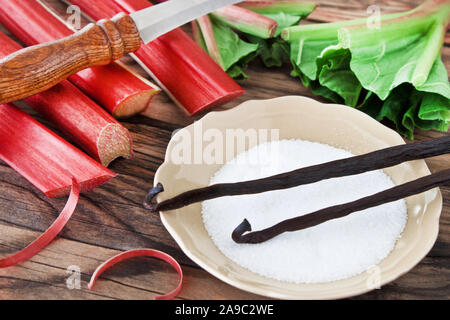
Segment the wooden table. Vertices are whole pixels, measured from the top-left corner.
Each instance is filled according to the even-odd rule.
[[[186,117],[164,94],[160,94],[146,114],[123,122],[132,133],[135,145],[135,158],[131,160],[118,160],[112,164],[111,169],[121,175],[109,183],[82,196],[76,212],[58,239],[47,248],[29,261],[14,267],[0,270],[0,299],[151,299],[156,295],[170,291],[176,284],[177,276],[166,264],[150,259],[139,259],[121,264],[104,274],[92,292],[87,289],[87,283],[92,273],[101,262],[125,250],[140,248],[152,248],[164,251],[174,256],[182,265],[186,279],[178,299],[261,299],[261,297],[236,289],[218,280],[203,270],[186,257],[162,225],[159,216],[144,210],[141,205],[144,196],[152,185],[154,173],[163,161],[165,149],[174,130],[193,122],[193,118]],[[3,256],[24,247],[50,225],[64,205],[66,199],[51,199],[46,197],[8,166],[0,162],[0,255]],[[361,296],[356,299],[450,299],[450,188],[442,188],[444,203],[438,240],[429,254],[410,272],[382,288]],[[255,61],[248,70],[250,79],[239,83],[246,89],[246,94],[226,107],[231,108],[248,99],[263,99],[289,95],[313,96],[299,82],[289,76],[290,67],[268,70]],[[421,1],[386,0],[382,1],[353,1],[345,0],[333,1],[319,0],[320,7],[303,23],[327,22],[367,16],[366,8],[373,3],[379,5],[382,13],[408,10]],[[81,273],[81,289],[69,290],[66,286],[66,281],[70,274],[66,269],[71,266],[79,266]],[[427,160],[430,169],[434,172],[450,167],[450,155]],[[442,58],[450,71],[450,53],[448,32]],[[437,132],[417,132],[416,137],[418,141],[428,138],[442,136]],[[65,6],[57,0],[46,0],[60,14],[65,14]],[[131,60],[125,59],[128,63],[144,74]]]

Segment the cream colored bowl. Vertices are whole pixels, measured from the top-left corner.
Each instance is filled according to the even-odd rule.
[[[360,154],[395,145],[404,144],[403,140],[397,133],[357,110],[346,106],[331,104],[324,104],[305,97],[292,96],[260,101],[248,101],[231,110],[219,112],[211,112],[199,121],[197,125],[201,124],[203,132],[214,127],[224,133],[226,129],[280,129],[279,139],[299,139],[323,143],[350,151],[354,154]],[[348,297],[365,293],[372,289],[371,273],[365,273],[343,280],[317,284],[296,284],[283,282],[263,277],[236,264],[220,252],[209,236],[204,226],[201,214],[201,204],[197,203],[181,209],[160,213],[164,225],[188,257],[208,272],[227,283],[240,289],[269,297],[287,299],[332,299]],[[442,207],[442,196],[437,188],[426,193],[407,198],[408,220],[405,229],[392,252],[378,265],[381,285],[394,280],[414,267],[431,249],[437,237],[439,224],[439,218]],[[159,202],[191,189],[209,185],[210,177],[223,165],[189,164],[174,164],[173,158],[174,150],[183,134],[198,138],[192,124],[179,132],[172,138],[167,150],[166,160],[156,173],[155,184],[161,182],[166,190],[157,197]],[[420,177],[430,173],[424,161],[420,160],[399,165],[385,170],[397,185]],[[192,141],[193,153],[195,146],[199,148],[199,141]]]

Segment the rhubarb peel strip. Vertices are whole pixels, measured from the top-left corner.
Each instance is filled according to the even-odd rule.
[[[72,216],[78,203],[80,191],[78,183],[75,178],[72,178],[72,186],[70,195],[65,206],[58,217],[48,229],[35,240],[23,249],[7,257],[0,260],[0,268],[4,268],[13,266],[26,261],[30,259],[41,251],[50,244],[55,237],[60,233]]]
[[[144,256],[156,258],[164,261],[170,264],[177,272],[179,276],[179,282],[176,288],[168,294],[160,296],[156,296],[153,300],[170,300],[177,296],[180,291],[181,291],[183,282],[183,273],[180,265],[174,258],[167,254],[163,252],[157,250],[149,249],[136,249],[121,253],[109,259],[101,264],[94,272],[88,285],[88,287],[91,291],[96,281],[101,274],[111,267],[120,262],[131,258]]]

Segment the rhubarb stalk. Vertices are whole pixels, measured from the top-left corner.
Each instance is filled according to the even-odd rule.
[[[176,29],[147,44],[142,44],[141,48],[132,55],[136,60],[168,94],[174,101],[191,115],[205,110],[209,107],[224,104],[238,97],[245,91],[234,81],[185,33],[180,29]],[[88,0],[70,0],[72,4],[78,5],[87,15],[96,20],[109,18],[122,11],[133,12],[151,6],[151,2],[140,0],[123,0],[119,1],[107,0],[92,1]]]
[[[274,20],[252,11],[238,6],[229,6],[224,8],[223,8],[216,11],[211,14],[214,18],[226,25],[248,34],[256,36],[260,38],[267,39],[273,37],[279,24]]]
[[[298,0],[285,0],[281,1],[271,0],[253,0],[249,1],[245,1],[237,4],[237,6],[248,9],[261,14],[276,14],[281,13],[290,14],[302,17],[306,17],[308,15],[315,9],[316,5],[315,3],[306,2]]]
[[[25,248],[0,260],[0,268],[4,268],[13,266],[28,260],[41,251],[60,233],[72,216],[72,215],[76,208],[79,198],[79,187],[75,177],[72,180],[72,189],[68,201],[56,220],[52,224],[47,230]]]
[[[14,169],[41,191],[50,197],[60,197],[68,194],[72,185],[72,177],[77,180],[81,192],[85,192],[105,183],[115,176],[115,174],[61,138],[21,110],[10,104],[0,105],[0,158]]]
[[[30,97],[25,100],[31,107],[46,118],[51,122],[68,137],[95,159],[107,167],[110,162],[119,157],[131,158],[132,154],[132,139],[130,134],[127,129],[93,101],[82,93],[80,90],[68,81],[64,81],[48,90],[39,94]],[[8,55],[22,48],[20,45],[5,35],[0,32],[0,58]]]
[[[95,101],[116,117],[127,117],[145,110],[152,98],[160,90],[155,86],[142,78],[115,64],[86,69],[70,77],[69,80],[75,84]],[[29,46],[59,39],[70,35],[74,32],[66,26],[40,3],[34,0],[20,0],[14,1],[0,0],[0,22],[16,36],[20,41]]]
[[[203,42],[205,49],[214,61],[224,69],[225,69],[218,47],[214,34],[213,27],[210,19],[208,15],[206,15],[199,18],[193,22],[194,25],[197,24],[199,29],[198,32],[194,31],[194,37],[199,45]],[[195,31],[195,25],[194,28]]]
[[[273,37],[278,26],[277,22],[270,18],[255,13],[281,13],[279,12],[290,13],[305,16],[309,14],[314,9],[315,5],[310,3],[300,4],[294,1],[282,1],[280,4],[279,1],[251,1],[240,3],[239,7],[234,5],[223,8],[216,11],[211,14],[213,16],[224,24],[228,26],[249,34],[265,39]],[[197,20],[203,35],[208,32],[207,21],[203,18]],[[125,2],[129,0],[114,0],[117,2]],[[158,0],[155,2],[164,2],[167,0]],[[136,1],[147,1],[145,0],[133,0]]]

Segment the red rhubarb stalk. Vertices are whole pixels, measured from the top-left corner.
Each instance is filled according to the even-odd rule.
[[[132,139],[130,134],[127,129],[93,101],[82,93],[80,90],[68,81],[64,81],[46,91],[28,98],[25,101],[35,110],[46,118],[62,131],[63,133],[94,158],[105,166],[118,157],[130,158],[132,155]],[[20,45],[5,35],[0,32],[0,58],[8,55],[22,48]]]
[[[175,102],[190,114],[205,110],[209,107],[224,104],[238,97],[245,91],[217,65],[206,52],[201,49],[187,34],[180,29],[176,29],[145,45],[143,44],[139,50],[132,55],[136,60],[168,94]],[[87,15],[96,20],[110,17],[122,11],[133,12],[151,6],[151,2],[140,0],[124,0],[115,2],[111,0],[100,0],[96,1],[86,0],[71,0],[70,2],[80,7]]]
[[[0,268],[5,268],[19,264],[28,260],[41,251],[61,232],[71,217],[78,203],[80,190],[79,191],[79,186],[75,178],[73,178],[71,192],[68,201],[56,220],[52,224],[48,229],[29,245],[23,249],[15,253],[4,258],[0,259]]]
[[[165,295],[161,296],[157,296],[153,299],[158,300],[170,300],[176,297],[182,288],[183,278],[183,273],[181,267],[175,259],[169,255],[163,252],[155,250],[149,249],[135,249],[137,250],[132,250],[121,253],[111,258],[100,265],[94,272],[88,285],[88,287],[91,291],[98,277],[105,271],[119,262],[130,258],[139,257],[143,256],[156,258],[164,261],[170,264],[177,272],[179,276],[179,282],[176,288],[171,292]]]
[[[68,194],[72,184],[72,177],[77,180],[81,192],[85,192],[105,183],[116,175],[48,129],[21,110],[10,104],[0,105],[0,158],[19,173],[37,188],[50,197],[60,197]]]
[[[225,69],[223,63],[215,38],[211,21],[209,16],[205,15],[197,19],[193,24],[197,24],[199,29],[197,33],[194,26],[194,38],[198,44],[203,41],[206,50],[214,61],[224,69]]]
[[[99,104],[116,117],[123,117],[130,116],[145,110],[154,95],[158,92],[158,88],[141,78],[114,64],[105,66],[87,69],[70,77],[69,80],[76,84],[88,95]],[[14,1],[0,0],[0,22],[16,36],[20,41],[29,46],[59,39],[70,35],[74,32],[36,0],[20,0]]]
[[[252,11],[238,6],[228,6],[216,11],[211,14],[214,18],[218,20],[224,24],[243,32],[265,39],[273,37],[278,26],[278,23],[274,20]]]
[[[208,50],[201,31],[199,26],[197,22],[197,20],[191,22],[193,37],[195,41],[204,51],[208,51]],[[217,61],[216,62],[217,64]]]

